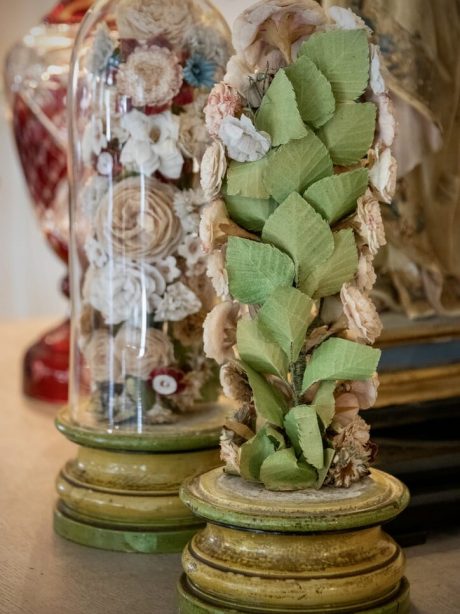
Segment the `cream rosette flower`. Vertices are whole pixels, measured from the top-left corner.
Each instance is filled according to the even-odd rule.
[[[215,140],[208,148],[205,152],[201,164],[201,168],[200,183],[206,197],[211,200],[218,195],[221,189],[223,178],[227,169],[227,164],[224,145],[219,140]]]
[[[145,318],[145,312],[153,312],[155,299],[164,293],[166,286],[164,278],[156,268],[145,263],[140,266],[134,261],[110,261],[103,267],[99,268],[89,267],[86,272],[82,292],[84,301],[102,314],[106,324],[115,325],[130,319],[134,321],[140,321]]]
[[[225,265],[225,256],[223,250],[215,250],[208,255],[207,262],[207,275],[211,280],[215,292],[218,297],[222,299],[227,299],[229,295],[228,274]]]
[[[168,366],[174,362],[174,349],[170,340],[161,330],[150,328],[145,330],[127,323],[125,323],[118,332],[115,339],[115,351],[125,376],[127,375],[146,380],[154,369]]]
[[[376,158],[369,171],[369,179],[371,184],[382,202],[389,204],[392,200],[396,189],[397,173],[397,163],[392,154],[391,149],[387,148],[380,152],[376,151]]]
[[[228,155],[231,159],[241,162],[257,161],[265,156],[271,147],[271,139],[268,133],[258,131],[250,119],[247,116],[243,115],[239,118],[227,116],[223,119],[219,129],[219,138],[226,147]]]
[[[359,255],[358,268],[356,276],[356,284],[359,289],[364,292],[369,292],[373,287],[377,279],[373,264],[373,257],[368,248],[364,247]]]
[[[237,91],[226,83],[222,82],[215,85],[209,95],[208,102],[204,109],[206,126],[209,133],[212,137],[217,137],[219,132],[220,126],[224,118],[228,116],[235,117],[242,111],[242,103],[241,98]]]
[[[263,0],[248,8],[236,19],[233,30],[233,44],[236,51],[251,66],[258,67],[263,71],[266,67],[266,58],[269,53],[274,52],[288,64],[293,60],[293,47],[297,46],[320,26],[326,22],[325,12],[315,0]]]
[[[175,54],[165,47],[152,46],[147,49],[139,48],[132,52],[125,63],[121,65],[117,74],[117,88],[119,93],[130,98],[134,106],[162,106],[171,102],[174,97],[179,93],[183,80],[182,68],[179,63]]]
[[[207,356],[215,360],[218,364],[222,364],[227,361],[235,358],[233,348],[236,343],[236,329],[239,310],[239,304],[229,301],[225,301],[215,306],[207,316],[203,326],[203,335],[204,351]]]
[[[99,383],[111,381],[118,383],[123,381],[120,361],[115,346],[115,340],[108,330],[104,329],[100,329],[93,332],[88,342],[84,345],[83,353],[86,363],[90,371],[91,377],[94,381]]]
[[[122,0],[117,6],[116,21],[120,37],[130,39],[147,40],[163,34],[172,45],[180,45],[186,33],[193,24],[193,10],[189,0],[168,0],[164,2],[153,2],[149,0]]]
[[[381,333],[382,329],[382,325],[375,306],[372,301],[355,286],[351,284],[343,284],[340,294],[344,313],[347,319],[349,329],[358,339],[362,339],[372,344],[374,343]]]
[[[107,193],[100,205],[95,218],[95,226],[97,237],[107,252],[127,259],[151,261],[168,257],[177,247],[182,239],[182,226],[173,209],[174,189],[152,178],[131,177],[115,185],[113,192]]]
[[[354,225],[361,239],[368,247],[371,254],[375,256],[380,248],[386,244],[385,231],[382,219],[380,204],[369,188],[363,197],[358,199],[357,209],[354,220]]]
[[[160,298],[155,300],[155,314],[154,319],[156,322],[167,321],[177,322],[200,311],[202,304],[200,300],[194,292],[182,282],[178,281],[168,286],[164,295]]]

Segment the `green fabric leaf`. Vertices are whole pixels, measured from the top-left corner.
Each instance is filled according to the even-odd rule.
[[[261,328],[257,320],[243,319],[238,322],[237,329],[237,346],[241,359],[256,371],[260,373],[277,375],[285,380],[288,370],[288,358],[279,346],[268,338],[265,333]]]
[[[264,484],[267,489],[275,491],[286,491],[306,489],[314,486],[317,480],[317,473],[315,469],[302,461],[298,461],[295,455],[293,448],[287,448],[276,452],[267,457],[260,468],[260,479]]]
[[[229,280],[230,292],[235,299],[243,303],[250,304],[263,303],[276,287],[291,286],[294,280],[295,270],[294,264],[288,256],[273,246],[237,237],[229,237],[226,255],[226,264]]]
[[[365,169],[357,169],[352,171],[339,174],[324,178],[309,187],[304,194],[304,198],[319,212],[328,223],[332,224],[354,211],[357,205],[357,201],[366,191],[368,184],[368,171]]]
[[[334,248],[334,242],[333,235],[328,224],[323,219],[299,194],[293,193],[282,203],[268,219],[262,231],[263,240],[272,243],[290,255],[296,266],[296,275],[299,280],[306,279],[311,272],[319,265],[323,263],[332,255]]]
[[[299,287],[302,291],[316,299],[333,295],[340,291],[342,285],[354,277],[358,268],[358,252],[355,239],[354,234],[352,229],[345,229],[333,234],[335,247],[332,256],[324,263],[315,268],[306,278],[300,280]]]
[[[303,380],[303,391],[306,391],[314,383],[325,380],[365,380],[370,378],[376,370],[381,354],[380,350],[354,342],[338,338],[330,338],[322,343],[313,353],[311,359],[306,368]]]
[[[250,481],[259,481],[260,471],[262,465],[266,458],[276,451],[275,443],[267,434],[265,428],[262,428],[254,437],[241,446],[240,461],[240,471],[243,478]]]
[[[267,132],[271,137],[273,146],[284,144],[291,140],[302,138],[308,133],[300,115],[293,86],[283,70],[279,70],[276,74],[272,82],[264,96],[260,107],[256,116],[255,124],[258,130]]]
[[[367,34],[363,28],[354,30],[337,30],[313,34],[302,46],[299,52],[299,56],[306,56],[310,58],[331,84],[335,97],[338,102],[355,100],[362,95],[367,86],[369,78],[369,44]]]
[[[319,469],[323,468],[324,459],[323,442],[318,422],[318,417],[314,407],[306,405],[303,405],[292,408],[285,417],[285,427],[289,437],[295,449],[300,449],[308,463]]]
[[[307,329],[313,318],[312,311],[313,300],[297,289],[296,288],[277,288],[264,304],[258,315],[259,324],[266,332],[283,350],[292,363],[296,361],[304,341]]]
[[[286,447],[286,442],[284,437],[282,433],[278,430],[269,425],[264,426],[267,436],[270,438],[274,445],[276,450],[285,449]]]
[[[333,381],[324,381],[320,383],[318,390],[313,401],[312,406],[315,410],[325,431],[330,424],[335,414],[335,402],[334,393],[337,383],[334,379]]]
[[[322,486],[326,478],[335,455],[335,450],[331,448],[326,448],[324,451],[324,463],[323,468],[318,471],[318,479],[315,485],[315,489],[320,489]]]
[[[246,373],[248,378],[249,384],[252,390],[253,394],[254,403],[258,414],[264,418],[269,422],[278,426],[282,426],[284,414],[287,409],[287,404],[285,399],[281,393],[266,380],[264,376],[259,374],[246,363],[242,362],[240,364]]]
[[[324,124],[333,116],[335,109],[335,100],[330,83],[311,60],[307,57],[303,56],[284,70],[295,90],[299,112],[303,120],[315,128],[318,128]]]
[[[263,158],[253,162],[239,162],[232,160],[229,164],[226,177],[227,178],[226,191],[228,195],[233,196],[237,195],[249,198],[268,199],[270,195],[266,188],[263,180],[264,170],[267,166],[270,158],[266,156]]]
[[[320,139],[309,130],[307,136],[301,139],[291,141],[285,145],[281,145],[277,150],[272,150],[263,174],[263,178],[266,189],[277,202],[281,203],[293,192],[303,193],[311,184],[328,175],[332,175],[333,170],[332,161],[326,148]]]
[[[376,106],[370,102],[365,103],[349,103],[338,105],[335,115],[318,132],[318,136],[326,146],[334,163],[343,166],[350,166],[359,162],[367,153],[374,139],[376,115]]]
[[[247,230],[254,232],[260,232],[265,222],[274,211],[278,205],[274,200],[250,198],[239,196],[231,196],[223,193],[223,198],[225,202],[228,213],[232,220]]]

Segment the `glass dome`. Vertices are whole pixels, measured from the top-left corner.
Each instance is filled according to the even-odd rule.
[[[211,87],[222,77],[230,50],[228,30],[221,16],[206,0],[105,0],[96,4],[83,22],[74,51],[69,98],[71,153],[71,228],[70,251],[72,309],[72,342],[70,396],[71,419],[75,424],[108,432],[115,431],[145,433],[161,424],[170,424],[218,399],[219,379],[213,362],[205,358],[202,349],[202,323],[216,299],[206,271],[207,263],[198,238],[199,213],[207,201],[199,185],[200,161],[208,143],[203,111]]]

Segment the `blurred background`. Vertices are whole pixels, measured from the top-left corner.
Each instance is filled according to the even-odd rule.
[[[0,83],[0,296],[0,318],[7,319],[49,315],[61,317],[68,308],[68,303],[59,290],[58,286],[64,273],[64,267],[52,252],[40,232],[23,178],[8,121],[5,100],[4,85]],[[2,67],[8,50],[14,43],[25,35],[55,3],[51,0],[15,0],[15,2],[2,3],[2,19],[0,23],[0,63]],[[222,12],[230,24],[240,11],[251,4],[251,0],[215,0],[215,4]]]

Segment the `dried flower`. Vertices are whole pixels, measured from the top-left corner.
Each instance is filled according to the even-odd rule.
[[[369,171],[369,179],[371,184],[375,189],[380,199],[386,203],[391,203],[393,197],[396,189],[397,169],[397,163],[391,152],[391,149],[387,148],[381,152],[377,152],[376,160]]]
[[[370,252],[373,256],[376,255],[380,247],[386,244],[385,233],[379,202],[375,198],[370,190],[367,190],[364,196],[358,199],[357,210],[354,223],[359,234],[364,243],[368,246]]]
[[[116,23],[121,38],[146,40],[163,35],[174,45],[181,45],[184,35],[193,24],[193,11],[189,0],[169,0],[165,2],[153,2],[149,0],[123,0],[117,5]]]
[[[108,253],[113,253],[124,258],[152,260],[165,258],[176,249],[182,238],[182,230],[180,222],[174,213],[172,205],[174,194],[173,188],[154,179],[141,177],[129,177],[115,185],[113,190],[104,197],[96,214],[95,225],[97,237]]]
[[[108,255],[105,250],[101,243],[90,236],[85,243],[84,249],[89,262],[92,266],[97,268],[102,267],[107,263],[108,259]]]
[[[344,312],[347,319],[350,331],[356,335],[359,339],[363,339],[370,343],[374,343],[376,339],[380,334],[382,329],[382,325],[376,309],[371,300],[352,284],[343,284],[340,294]]]
[[[95,415],[98,420],[107,423],[107,419],[115,424],[120,424],[130,420],[137,414],[137,406],[135,400],[128,395],[123,393],[123,388],[120,386],[113,386],[113,382],[110,381],[102,384],[98,383],[98,390],[94,392],[91,398],[91,410]]]
[[[105,23],[101,23],[98,27],[95,34],[93,43],[88,58],[87,63],[89,71],[96,74],[101,74],[106,68],[109,60],[115,48],[115,46],[110,34],[110,31]]]
[[[361,417],[357,416],[347,427],[338,427],[337,434],[333,436],[331,442],[336,452],[326,479],[325,484],[330,484],[336,487],[343,487],[347,488],[353,483],[361,479],[369,474],[369,466],[375,456],[375,448],[369,439],[369,427]]]
[[[173,256],[169,256],[164,259],[155,261],[155,265],[156,269],[160,272],[167,284],[169,284],[176,280],[181,275],[181,271],[177,266],[177,259]]]
[[[183,165],[183,158],[178,145],[179,133],[179,119],[168,111],[158,114],[148,116],[135,109],[122,118],[121,124],[129,136],[122,150],[120,161],[127,169],[142,173],[149,176],[158,171],[167,178],[176,179],[180,177]]]
[[[289,64],[292,60],[292,46],[306,38],[315,31],[316,27],[325,23],[326,17],[324,12],[317,2],[313,0],[263,0],[253,5],[247,9],[236,19],[233,30],[233,44],[237,52],[241,56],[252,66],[264,68],[266,57],[269,53],[275,51]]]
[[[170,340],[163,332],[157,329],[149,328],[145,329],[125,323],[118,332],[115,339],[115,350],[118,358],[121,364],[125,375],[147,380],[153,369],[170,365],[174,360],[174,349]]]
[[[202,249],[199,237],[190,234],[185,236],[184,240],[178,248],[178,254],[184,258],[186,263],[187,271],[187,276],[196,275],[201,275],[206,269],[206,264],[205,255]]]
[[[372,92],[375,96],[379,96],[386,93],[387,91],[384,78],[383,78],[381,70],[382,60],[380,50],[377,45],[371,44],[370,47],[371,62],[370,63],[370,78],[369,85]]]
[[[178,416],[174,414],[172,410],[163,406],[157,402],[151,409],[146,412],[146,421],[150,424],[170,424],[175,422],[178,420]]]
[[[203,105],[195,103],[187,106],[185,112],[182,112],[179,117],[180,125],[180,132],[179,145],[184,155],[195,161],[193,172],[198,172],[200,167],[200,163],[204,153],[209,143],[209,136],[206,129],[203,111],[204,102],[202,99]]]
[[[176,192],[173,205],[175,211],[181,222],[184,232],[189,233],[198,233],[200,220],[199,212],[202,206],[208,203],[208,201],[202,189],[198,188],[199,189],[190,189]]]
[[[225,472],[234,475],[240,475],[240,447],[233,442],[233,435],[231,432],[224,428],[221,433],[220,440],[220,457],[225,465]]]
[[[217,296],[222,299],[227,299],[229,294],[228,280],[228,276],[225,264],[224,252],[221,250],[215,250],[208,255],[207,262],[207,275],[211,280],[214,289]]]
[[[188,316],[198,312],[201,308],[201,302],[193,291],[181,282],[176,282],[167,287],[165,294],[159,299],[155,299],[155,314],[154,319],[156,322],[167,321],[178,321]]]
[[[227,238],[226,227],[232,222],[228,217],[224,201],[220,200],[216,200],[204,208],[202,214],[200,223],[199,234],[204,252],[209,253],[218,243],[222,243]]]
[[[216,84],[210,93],[207,104],[204,110],[206,121],[206,126],[211,137],[217,137],[223,119],[228,116],[234,117],[240,114],[242,110],[242,104],[241,97],[235,89],[223,82]]]
[[[355,418],[360,410],[365,410],[374,406],[377,399],[377,395],[379,384],[379,380],[376,372],[371,379],[363,381],[348,381],[340,383],[336,390],[334,425],[344,427],[351,423]]]
[[[370,291],[376,282],[376,276],[373,265],[373,257],[368,248],[364,247],[359,254],[358,267],[356,278],[356,284],[359,290],[366,292]]]
[[[252,399],[252,390],[250,386],[246,375],[243,369],[239,366],[237,362],[231,361],[222,365],[220,371],[220,381],[224,395],[229,398],[240,402],[249,403]]]
[[[143,262],[141,267],[134,262],[113,260],[101,268],[89,267],[86,273],[82,291],[84,300],[91,305],[102,314],[107,324],[118,324],[129,319],[141,321],[145,316],[145,309],[149,312],[153,311],[154,300],[165,291],[165,281],[157,269]]]
[[[202,308],[200,311],[183,319],[173,323],[173,332],[174,338],[178,340],[183,346],[188,347],[201,345],[202,341],[202,328],[207,312]]]
[[[201,175],[200,182],[206,197],[211,200],[218,195],[221,189],[222,183],[227,167],[224,145],[216,139],[208,148],[204,154],[201,164]]]
[[[239,305],[230,301],[225,301],[215,306],[211,312],[207,316],[203,326],[203,335],[204,351],[207,357],[214,359],[219,365],[228,360],[234,359],[233,347],[236,343],[236,327],[239,310]]]
[[[353,10],[344,8],[337,6],[331,6],[327,12],[331,19],[335,22],[335,26],[340,29],[345,30],[366,29],[369,33],[370,31],[363,19],[358,16]]]
[[[100,329],[93,332],[90,339],[83,349],[83,354],[90,371],[92,379],[97,382],[123,382],[120,359],[115,349],[114,338],[107,329]]]
[[[215,82],[215,75],[217,68],[217,66],[215,62],[197,53],[193,53],[190,58],[187,59],[183,72],[184,80],[193,87],[212,88]]]
[[[219,137],[227,149],[227,153],[231,159],[242,162],[256,161],[264,157],[269,150],[271,145],[271,141],[270,137],[267,133],[258,131],[250,119],[247,116],[243,115],[239,118],[227,116],[222,120],[219,132]]]
[[[179,64],[176,55],[164,47],[152,46],[147,49],[139,48],[129,55],[126,63],[121,65],[117,74],[117,87],[120,94],[130,97],[134,106],[143,106],[148,105],[160,107],[170,102],[179,92],[183,81],[182,68]]]

